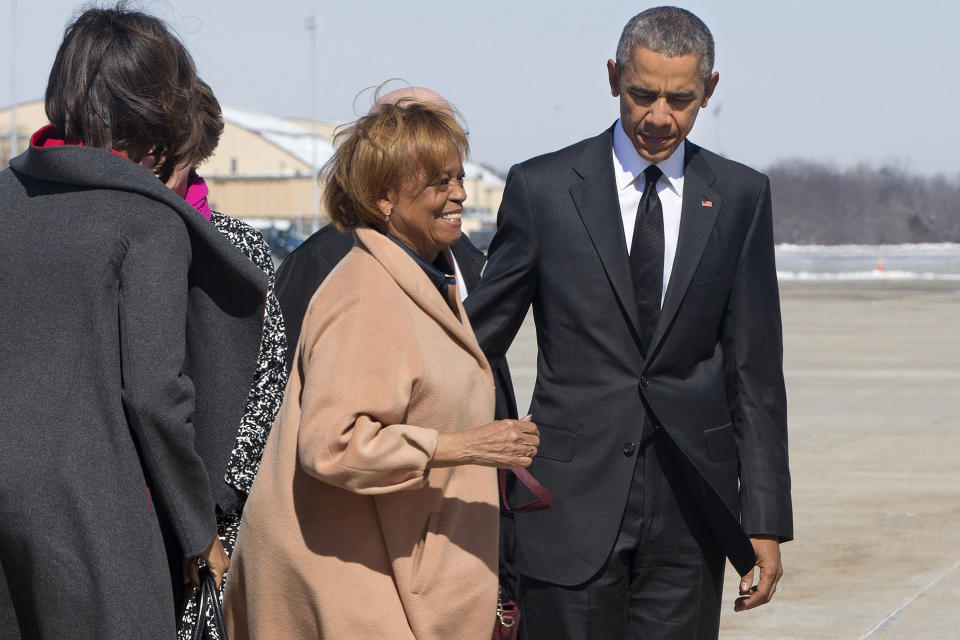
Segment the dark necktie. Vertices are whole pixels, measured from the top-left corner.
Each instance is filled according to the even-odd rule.
[[[649,353],[650,343],[660,312],[663,282],[664,242],[664,231],[662,206],[656,190],[656,183],[664,173],[655,165],[650,165],[644,172],[646,182],[638,208],[630,254],[630,263],[639,316],[641,339],[645,350]]]

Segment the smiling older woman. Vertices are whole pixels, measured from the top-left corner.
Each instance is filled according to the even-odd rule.
[[[337,151],[325,170],[325,201],[336,225],[355,230],[356,245],[318,289],[308,308],[284,401],[246,507],[225,595],[230,638],[352,638],[485,639],[491,636],[497,599],[497,493],[495,467],[528,466],[539,442],[536,426],[530,421],[493,421],[494,391],[490,368],[476,341],[451,279],[432,262],[459,238],[464,193],[461,161],[467,149],[466,136],[447,111],[426,103],[387,105],[338,134]]]

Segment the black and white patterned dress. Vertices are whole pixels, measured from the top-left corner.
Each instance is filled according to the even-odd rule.
[[[285,364],[286,336],[280,307],[274,292],[275,271],[269,247],[260,232],[236,218],[214,211],[211,220],[215,227],[268,276],[267,297],[263,329],[255,376],[239,426],[230,461],[224,478],[225,482],[236,489],[244,496],[248,495],[258,469],[267,438],[281,404],[287,379]],[[218,518],[218,533],[226,553],[232,556],[241,517],[242,507]],[[190,640],[197,621],[198,594],[193,592],[187,602],[179,632],[180,640]]]

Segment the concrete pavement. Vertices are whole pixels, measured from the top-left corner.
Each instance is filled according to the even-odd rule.
[[[723,640],[898,639],[938,640],[960,638],[960,282],[890,282],[784,283],[782,292],[796,540],[782,546],[785,574],[773,603],[750,612],[733,613],[738,579],[728,564],[721,632]],[[536,345],[532,317],[528,317],[508,355],[521,412],[527,407],[535,377]]]

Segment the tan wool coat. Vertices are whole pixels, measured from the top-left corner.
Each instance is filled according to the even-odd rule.
[[[232,640],[350,639],[487,640],[491,636],[496,609],[498,510],[495,470],[477,465],[427,469],[441,431],[461,431],[493,420],[494,392],[490,368],[457,301],[460,321],[420,267],[395,242],[373,230],[358,229],[357,244],[315,293],[306,315],[285,398],[246,506],[224,596],[228,628]]]

